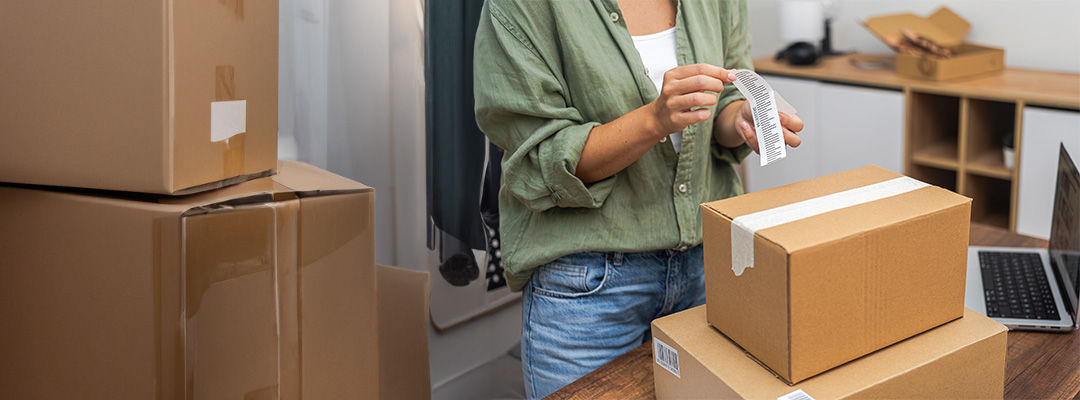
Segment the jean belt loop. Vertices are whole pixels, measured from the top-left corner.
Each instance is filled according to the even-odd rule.
[[[617,266],[618,266],[622,265],[624,257],[624,253],[620,252],[612,252],[609,258],[611,261],[612,265]]]

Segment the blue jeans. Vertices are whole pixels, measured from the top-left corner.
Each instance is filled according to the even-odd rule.
[[[537,269],[523,291],[522,366],[527,397],[531,399],[544,397],[643,343],[650,337],[650,324],[653,319],[703,304],[705,299],[702,249],[700,245],[684,251],[666,250],[636,253],[592,252],[573,254],[562,257]]]

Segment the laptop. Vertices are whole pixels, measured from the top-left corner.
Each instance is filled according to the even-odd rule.
[[[1071,331],[1078,328],[1078,298],[1080,294],[1080,173],[1062,144],[1060,148],[1049,245],[1048,249],[969,246],[966,291],[966,306],[990,317],[1012,329],[1022,330]]]

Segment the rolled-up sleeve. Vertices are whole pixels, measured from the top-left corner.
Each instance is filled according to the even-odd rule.
[[[750,50],[751,41],[746,0],[719,1],[717,4],[721,7],[720,15],[725,17],[722,25],[724,48],[724,69],[744,69],[753,70],[753,65]],[[744,144],[734,148],[724,147],[714,141],[711,151],[713,157],[736,164],[741,163],[752,151],[748,145]],[[733,84],[727,84],[719,98],[717,110],[721,110],[732,102],[745,99]]]
[[[532,211],[542,211],[555,207],[600,208],[614,185],[615,176],[587,185],[574,175],[590,130],[601,123],[587,120],[569,103],[564,83],[553,73],[559,63],[546,60],[514,22],[489,1],[481,16],[474,47],[474,83],[475,115],[478,126],[491,141],[504,150],[502,187]]]

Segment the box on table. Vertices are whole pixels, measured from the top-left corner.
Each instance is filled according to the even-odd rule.
[[[1003,394],[1007,328],[1002,325],[967,308],[963,317],[796,384],[788,385],[760,366],[739,347],[707,323],[705,305],[654,320],[652,324],[654,355],[653,370],[657,399],[714,398],[775,399],[792,400],[860,398],[947,399],[974,398],[1001,398]],[[796,390],[807,397],[797,397]]]
[[[3,2],[0,11],[0,49],[0,111],[0,182],[91,188],[163,194],[182,194],[208,190],[271,173],[277,159],[278,3],[274,1],[212,0],[158,1],[109,0],[95,1],[36,0]]]
[[[305,164],[282,161],[275,176],[190,196],[118,195],[113,192],[78,190],[57,191],[27,186],[0,186],[0,293],[0,388],[0,397],[53,399],[202,398],[261,399],[376,398],[380,392],[380,363],[426,363],[426,324],[420,328],[425,341],[414,352],[380,361],[379,311],[392,311],[410,327],[426,319],[426,280],[375,269],[373,252],[374,193],[371,188]],[[390,289],[377,289],[376,278]]]
[[[895,68],[898,74],[914,78],[940,81],[1002,71],[1004,67],[1004,49],[962,42],[970,28],[971,24],[944,6],[928,17],[923,17],[908,13],[880,16],[867,19],[864,24],[874,35],[889,43],[889,38],[901,36],[901,28],[906,28],[941,45],[957,49],[952,57],[944,58],[931,55],[919,56],[900,52],[896,54]]]
[[[787,381],[797,382],[961,316],[963,311],[971,199],[872,165],[794,184],[703,204],[703,234],[708,321]]]

